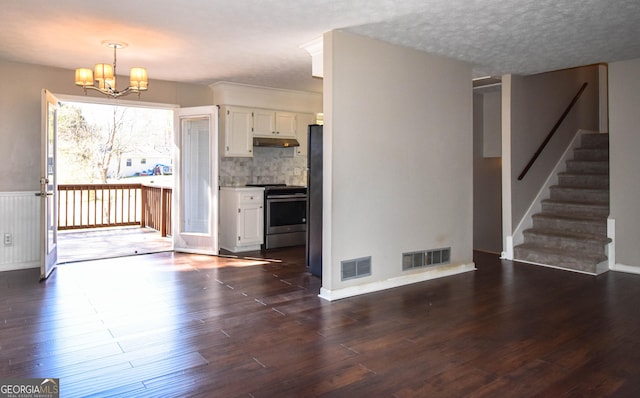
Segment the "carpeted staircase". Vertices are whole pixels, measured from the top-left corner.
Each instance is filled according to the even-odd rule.
[[[550,188],[550,198],[542,201],[542,212],[533,215],[533,227],[524,231],[524,243],[514,248],[514,256],[516,260],[558,267],[591,274],[598,274],[607,270],[606,245],[611,241],[607,236],[607,218],[609,214],[609,134],[582,134],[580,146],[574,150],[574,160],[566,160],[566,171],[558,174],[558,184]]]

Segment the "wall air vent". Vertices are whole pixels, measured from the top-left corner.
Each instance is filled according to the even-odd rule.
[[[341,277],[342,281],[352,279],[359,278],[371,275],[371,256],[367,257],[350,260],[345,260],[341,262]]]
[[[403,253],[402,258],[402,269],[406,270],[423,267],[436,265],[447,264],[450,262],[450,248],[440,248],[442,249],[437,249],[413,252]]]

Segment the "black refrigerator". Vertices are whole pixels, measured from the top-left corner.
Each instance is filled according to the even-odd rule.
[[[322,212],[323,190],[323,125],[310,125],[308,128],[308,158],[307,191],[308,195],[307,204],[307,230],[306,253],[306,263],[310,273],[317,276],[322,276]]]

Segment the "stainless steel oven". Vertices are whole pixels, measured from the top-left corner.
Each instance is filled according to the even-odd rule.
[[[306,244],[306,231],[307,191],[306,187],[289,186],[281,185],[261,185],[265,187],[265,213],[264,218],[265,222],[264,231],[265,238],[263,248],[268,249],[283,247],[302,245]]]

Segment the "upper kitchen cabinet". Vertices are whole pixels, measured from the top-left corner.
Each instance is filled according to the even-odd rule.
[[[222,109],[222,114],[220,120],[221,125],[220,132],[220,141],[221,156],[226,157],[253,157],[253,134],[252,130],[253,124],[252,109],[240,107],[225,106],[220,109]]]
[[[286,112],[267,110],[254,110],[253,123],[253,135],[259,137],[267,137],[292,138],[296,138],[296,114],[291,112]]]
[[[220,139],[220,152],[222,157],[253,157],[253,136],[271,138],[276,137],[296,139],[303,144],[301,148],[296,148],[296,156],[306,154],[307,126],[312,117],[311,115],[322,111],[322,94],[318,93],[263,87],[227,82],[217,82],[210,85],[213,92],[213,103],[221,106],[220,125],[219,133]]]
[[[307,156],[308,144],[308,126],[316,123],[316,117],[314,114],[298,113],[296,120],[296,138],[300,145],[295,148],[295,156]]]

